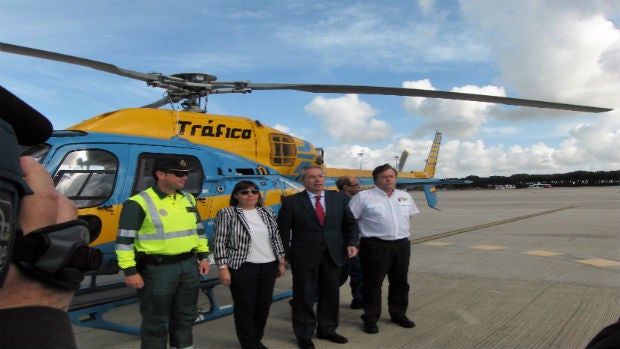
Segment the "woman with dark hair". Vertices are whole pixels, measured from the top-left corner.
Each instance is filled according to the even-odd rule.
[[[234,304],[234,318],[237,337],[243,349],[262,349],[266,348],[261,342],[270,308],[276,278],[284,275],[286,270],[285,253],[277,227],[276,219],[272,209],[264,206],[258,185],[251,181],[244,180],[236,183],[230,198],[230,206],[219,210],[214,221],[214,248],[215,260],[219,269],[219,279],[222,284],[229,286]]]

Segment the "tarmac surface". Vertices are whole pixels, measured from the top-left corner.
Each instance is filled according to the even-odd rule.
[[[351,297],[348,283],[341,288],[340,325],[337,332],[349,338],[348,344],[336,344],[320,339],[313,339],[316,348],[460,348],[584,348],[597,331],[620,318],[620,187],[549,188],[508,190],[470,190],[438,191],[440,211],[426,207],[422,192],[411,192],[422,212],[412,218],[412,257],[409,275],[411,289],[408,316],[417,323],[413,329],[404,329],[390,322],[386,304],[387,280],[383,290],[384,306],[378,334],[367,334],[362,331],[360,315],[363,311],[349,308]],[[231,315],[199,324],[194,327],[194,348],[239,348]],[[296,348],[288,300],[273,302],[263,342],[269,348]],[[74,327],[79,348],[140,348],[140,341],[138,336],[78,326]],[[140,319],[137,303],[110,310],[105,319],[139,327]],[[215,290],[219,304],[231,304],[228,288],[218,285]],[[276,292],[290,290],[290,273],[277,281]],[[201,306],[207,307],[206,297],[201,295]]]

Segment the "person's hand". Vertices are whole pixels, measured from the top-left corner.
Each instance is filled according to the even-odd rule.
[[[23,196],[19,210],[18,221],[23,233],[27,234],[37,229],[72,220],[77,218],[77,208],[70,200],[57,191],[47,170],[33,158],[27,156],[20,159],[25,181],[35,194]],[[14,264],[10,268],[5,284],[0,290],[0,308],[10,308],[26,306],[49,306],[67,311],[73,298],[73,291],[54,288],[22,274]]]
[[[143,279],[140,274],[132,274],[134,275],[125,276],[124,281],[126,285],[127,286],[131,288],[140,289],[144,287],[144,283]]]
[[[58,192],[55,188],[51,177],[45,168],[41,165],[33,158],[28,156],[25,156],[20,158],[25,181],[35,194],[23,196],[19,212],[19,224],[25,234],[40,228],[55,224],[69,221],[77,218],[77,208],[73,202]]]
[[[358,250],[357,247],[353,246],[348,246],[347,249],[347,254],[348,258],[352,258],[356,256],[358,254]]]
[[[199,262],[199,269],[200,275],[206,275],[209,273],[210,269],[210,265],[208,259],[204,259]]]
[[[225,268],[219,269],[219,279],[220,283],[226,286],[230,286],[231,282],[231,277],[230,272],[227,267]]]
[[[286,271],[286,264],[279,263],[278,266],[278,273],[277,277],[281,277],[285,275]]]

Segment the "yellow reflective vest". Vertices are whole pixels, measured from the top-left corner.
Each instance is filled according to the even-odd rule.
[[[135,195],[128,199],[128,204],[131,200],[140,206],[144,214],[144,218],[138,228],[139,223],[129,217],[123,217],[125,212],[125,205],[122,212],[117,238],[116,251],[120,267],[125,270],[127,275],[127,269],[134,269],[136,264],[134,251],[143,252],[148,254],[175,255],[194,251],[201,258],[206,258],[209,251],[206,235],[202,222],[197,212],[195,200],[191,194],[180,190],[175,195],[165,195],[152,187]]]

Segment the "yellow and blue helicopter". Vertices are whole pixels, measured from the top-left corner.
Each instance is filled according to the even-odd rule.
[[[251,180],[259,184],[265,203],[278,211],[283,197],[304,189],[296,179],[306,165],[319,165],[325,167],[323,150],[306,141],[247,118],[209,114],[200,108],[201,100],[211,94],[228,93],[246,93],[263,90],[295,90],[316,93],[349,93],[441,98],[589,112],[603,112],[611,109],[522,99],[452,92],[376,86],[299,84],[259,84],[242,81],[220,82],[212,74],[188,73],[170,75],[134,72],[107,63],[0,42],[0,51],[74,64],[143,81],[150,86],[166,89],[166,96],[157,102],[141,108],[121,109],[90,118],[67,129],[55,131],[46,143],[28,148],[24,153],[33,156],[48,169],[58,190],[75,202],[80,217],[89,223],[91,245],[103,251],[104,259],[101,268],[79,292],[70,310],[71,319],[78,325],[136,334],[139,329],[103,320],[103,315],[115,307],[135,302],[135,291],[127,288],[121,282],[105,283],[98,276],[119,274],[114,248],[120,211],[127,198],[153,184],[152,169],[154,162],[161,156],[174,156],[184,159],[193,170],[184,188],[196,197],[198,210],[210,237],[213,229],[213,219],[220,208],[227,206],[232,189],[239,180]],[[462,180],[448,181],[433,178],[442,134],[437,132],[423,172],[399,173],[399,185],[424,187],[429,206],[434,207],[436,203],[434,184],[465,184]],[[212,291],[219,281],[213,277],[200,283],[210,302],[210,309],[201,313],[197,323],[232,313],[232,307],[219,307]],[[326,168],[327,186],[333,188],[335,179],[343,175],[356,176],[364,188],[373,186],[370,171]],[[157,109],[168,103],[180,103],[184,110]],[[290,296],[289,291],[274,295],[275,299]],[[405,152],[401,157],[400,170],[407,156]]]

